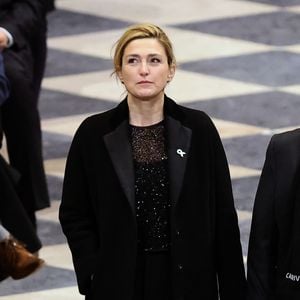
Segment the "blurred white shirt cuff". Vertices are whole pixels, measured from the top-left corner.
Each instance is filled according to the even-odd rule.
[[[0,31],[5,33],[7,35],[8,41],[7,48],[8,46],[8,48],[12,46],[14,42],[13,36],[9,33],[10,32],[5,29],[6,28],[0,27]]]

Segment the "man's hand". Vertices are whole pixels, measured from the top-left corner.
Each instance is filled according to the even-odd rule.
[[[0,51],[1,51],[8,46],[8,39],[7,35],[4,32],[0,31]]]

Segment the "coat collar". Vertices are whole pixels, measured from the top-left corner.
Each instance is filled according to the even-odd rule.
[[[188,159],[191,141],[192,131],[190,128],[183,126],[181,122],[177,120],[170,116],[166,115],[167,145],[168,143],[168,161],[169,173],[170,195],[173,211],[177,204],[182,187],[183,183],[187,160]]]
[[[168,150],[169,168],[170,196],[173,210],[175,207],[181,191],[190,147],[192,133],[191,129],[182,125],[184,119],[184,115],[181,110],[179,105],[169,98],[165,96],[164,109],[166,124]],[[135,216],[135,203],[134,180],[134,167],[132,157],[132,151],[130,142],[128,126],[129,112],[126,98],[116,107],[115,112],[112,118],[113,131],[104,136],[104,141],[123,190],[127,198],[132,210]]]
[[[112,124],[114,128],[115,128],[121,124],[124,120],[129,120],[129,110],[127,101],[127,97],[123,100],[119,104],[114,110],[115,111],[112,118]],[[184,115],[181,110],[179,105],[175,103],[176,102],[165,95],[164,100],[164,114],[165,116],[169,116],[177,120],[185,121],[184,120]]]
[[[122,188],[129,202],[133,212],[135,212],[134,173],[134,168],[132,156],[132,151],[129,137],[128,120],[124,120],[115,130],[104,136],[104,141],[113,164],[115,170],[117,174]]]

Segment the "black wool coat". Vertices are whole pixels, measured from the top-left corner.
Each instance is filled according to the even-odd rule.
[[[265,161],[256,195],[254,206],[249,244],[247,268],[248,277],[248,300],[296,300],[300,299],[300,129],[291,131],[274,135],[271,140],[268,147]]]
[[[231,300],[244,299],[245,279],[237,217],[234,205],[227,161],[219,136],[211,120],[205,113],[180,106],[165,96],[164,111],[167,136],[171,210],[171,265],[173,300],[201,299],[217,300],[219,292],[221,300]],[[134,171],[128,127],[129,115],[127,101],[123,100],[116,108],[88,118],[81,124],[73,140],[67,160],[60,213],[60,221],[70,247],[72,254],[80,292],[89,295],[88,299],[131,300],[134,288],[137,247],[137,229],[135,213]],[[186,153],[179,155],[180,150]]]

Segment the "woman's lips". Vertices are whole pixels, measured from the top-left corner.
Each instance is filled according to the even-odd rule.
[[[142,81],[138,82],[138,84],[151,84],[153,82],[147,81]]]

